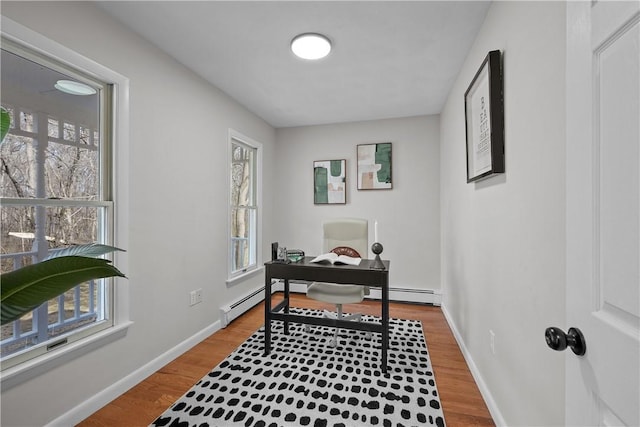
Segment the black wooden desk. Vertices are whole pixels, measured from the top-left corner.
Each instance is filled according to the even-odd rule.
[[[382,261],[387,269],[383,270],[372,269],[373,260],[363,259],[359,266],[310,263],[311,257],[306,257],[302,260],[288,264],[271,262],[265,263],[265,354],[269,354],[271,350],[271,320],[280,320],[284,322],[284,333],[288,334],[288,322],[312,324],[375,332],[381,334],[382,338],[381,364],[382,372],[387,373],[387,355],[389,340],[389,261]],[[362,285],[381,288],[382,300],[382,323],[358,322],[290,314],[289,297],[289,283],[291,279],[299,280]],[[272,308],[272,279],[284,279],[284,300]]]

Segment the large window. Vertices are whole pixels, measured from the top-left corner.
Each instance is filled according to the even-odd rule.
[[[232,132],[230,139],[230,255],[230,277],[235,277],[256,268],[258,259],[259,185],[259,144],[247,138]]]
[[[113,239],[112,162],[110,113],[112,93],[109,85],[79,71],[2,39],[1,76],[2,108],[9,112],[11,119],[10,131],[0,146],[1,164],[0,171],[1,221],[1,271],[6,272],[42,260],[52,252],[72,245],[96,242],[111,244]],[[112,298],[110,280],[97,280],[84,283],[10,324],[2,326],[0,346],[3,369],[108,327],[112,326]]]

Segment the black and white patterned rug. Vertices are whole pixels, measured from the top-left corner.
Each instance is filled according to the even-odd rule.
[[[390,319],[390,332],[387,375],[380,372],[380,334],[373,333],[370,339],[361,331],[341,330],[338,347],[332,348],[327,345],[334,332],[332,328],[312,325],[310,332],[305,332],[304,325],[289,323],[289,335],[284,335],[282,322],[272,322],[272,351],[268,356],[263,355],[264,326],[257,331],[150,425],[155,426],[185,427],[190,426],[343,426],[347,427],[366,426],[398,427],[403,426],[445,426],[444,418],[420,321]],[[302,314],[320,316],[322,312],[306,309],[292,309]],[[379,317],[363,316],[363,321],[380,322]]]

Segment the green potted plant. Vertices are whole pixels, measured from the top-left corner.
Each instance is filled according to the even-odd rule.
[[[53,298],[86,281],[110,277],[127,277],[115,267],[108,260],[98,257],[104,254],[121,249],[110,246],[93,243],[93,244],[73,246],[54,253],[45,260],[0,275],[1,286],[0,295],[0,316],[2,325],[18,319]]]

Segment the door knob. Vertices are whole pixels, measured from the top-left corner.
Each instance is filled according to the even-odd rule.
[[[548,346],[552,349],[558,351],[562,351],[569,347],[576,355],[583,356],[586,352],[586,343],[583,335],[578,328],[570,328],[566,334],[559,328],[555,327],[548,327],[545,332],[545,339]]]

